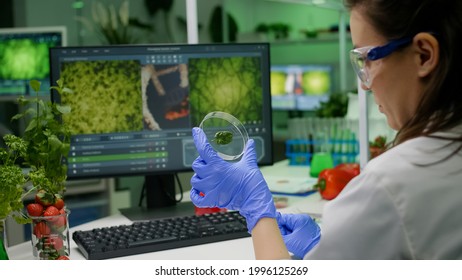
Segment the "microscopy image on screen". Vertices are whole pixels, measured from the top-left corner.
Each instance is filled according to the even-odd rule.
[[[274,96],[286,95],[288,91],[287,88],[287,78],[288,76],[286,72],[282,71],[271,71],[270,75],[271,83],[271,94]]]
[[[320,95],[329,94],[331,91],[331,71],[325,70],[326,69],[318,70],[315,69],[311,71],[307,71],[302,74],[301,83],[302,92],[308,95]]]
[[[49,48],[57,46],[61,46],[63,33],[57,29],[48,31],[40,28],[16,28],[6,29],[0,28],[0,97],[27,95],[31,95],[35,96],[35,92],[29,86],[29,80],[38,80],[42,83],[42,87],[38,94],[42,96],[49,96],[49,91],[50,82],[49,74],[50,70],[49,63]]]
[[[190,122],[189,117],[189,99],[188,88],[189,84],[188,79],[188,68],[186,64],[173,64],[159,65],[147,64],[142,67],[142,85],[143,109],[145,124],[145,129],[150,130],[159,130],[189,127]]]
[[[5,41],[0,41],[0,63],[2,66],[0,69],[0,78],[3,79],[17,80],[40,79],[48,77],[49,73],[49,64],[48,51],[49,45],[45,43],[35,42],[30,38],[25,38],[23,39]]]
[[[215,111],[223,111],[231,114],[244,123],[260,123],[262,120],[263,97],[262,88],[262,75],[259,57],[228,57],[226,58],[201,58],[189,60],[189,73],[191,117],[192,126],[198,126],[205,115],[210,112]]]
[[[138,131],[143,130],[143,106],[141,90],[141,66],[138,60],[130,60],[126,61],[86,61],[66,62],[61,65],[61,73],[60,77],[63,81],[65,86],[73,90],[75,93],[63,95],[60,100],[64,104],[70,105],[72,112],[64,116],[64,121],[70,125],[73,134],[87,134]]]

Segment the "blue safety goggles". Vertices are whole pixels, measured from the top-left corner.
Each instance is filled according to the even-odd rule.
[[[350,51],[350,60],[352,64],[354,70],[361,81],[365,86],[369,88],[372,82],[370,74],[367,67],[367,62],[376,60],[381,59],[389,55],[398,49],[403,47],[411,43],[414,37],[405,37],[397,40],[393,40],[386,44],[381,46],[368,46],[354,49]]]

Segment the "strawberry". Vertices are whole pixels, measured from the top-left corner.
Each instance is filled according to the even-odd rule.
[[[66,217],[64,216],[60,216],[58,217],[57,218],[57,219],[53,221],[53,226],[58,229],[57,230],[61,232],[62,231],[63,231],[66,224]]]
[[[350,173],[354,176],[356,176],[360,174],[360,165],[357,163],[341,163],[334,167],[337,169],[341,169],[346,171]]]
[[[55,203],[52,205],[58,209],[58,210],[63,209],[64,205],[65,205],[64,201],[60,195],[58,194],[56,194],[55,197]]]
[[[35,202],[40,204],[46,207],[54,204],[55,200],[55,198],[53,194],[45,192],[44,190],[39,190],[35,196]]]
[[[58,209],[54,206],[48,206],[45,211],[44,210],[43,216],[55,216],[60,215],[60,213]]]
[[[51,229],[48,226],[45,221],[42,221],[35,224],[33,231],[37,238],[41,238],[41,237],[49,235],[51,233]]]
[[[43,212],[43,206],[41,204],[37,203],[31,203],[26,206],[27,211],[30,216],[41,216]]]
[[[48,245],[52,245],[49,247],[52,247],[58,251],[62,249],[64,244],[62,238],[61,238],[57,236],[53,236],[46,239],[45,242]]]
[[[64,255],[60,256],[56,259],[59,260],[70,260],[69,257],[68,257]]]
[[[51,224],[53,229],[58,232],[63,232],[66,226],[67,220],[66,212],[64,208],[63,208],[59,210],[58,209],[59,213],[56,217],[50,219]],[[53,209],[52,211],[54,211]]]

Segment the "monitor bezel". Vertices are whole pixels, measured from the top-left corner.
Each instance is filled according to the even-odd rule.
[[[20,27],[4,28],[0,28],[0,34],[29,34],[50,33],[61,33],[62,39],[62,47],[66,47],[67,45],[67,27],[65,26],[41,26],[37,27]]]

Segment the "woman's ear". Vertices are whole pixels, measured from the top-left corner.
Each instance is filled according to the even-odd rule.
[[[435,69],[438,64],[439,60],[439,44],[436,38],[430,33],[422,32],[414,36],[413,42],[414,48],[416,51],[417,57],[416,55],[417,72],[418,76],[422,78],[427,76]]]

